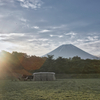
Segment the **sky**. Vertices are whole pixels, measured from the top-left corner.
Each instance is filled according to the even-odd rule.
[[[100,56],[100,0],[0,0],[0,51],[4,50],[10,52],[16,51],[19,52],[27,53],[28,55],[32,55],[41,56],[53,50],[61,45],[66,44],[72,44],[89,53],[93,55]]]

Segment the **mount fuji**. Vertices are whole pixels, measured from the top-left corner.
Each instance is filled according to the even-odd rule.
[[[47,57],[47,55],[54,55],[54,59],[59,58],[57,57],[67,58],[71,58],[75,56],[81,57],[83,59],[99,59],[97,57],[90,54],[86,52],[71,44],[64,44],[66,45],[62,45],[57,48],[54,50],[44,55],[45,56]]]

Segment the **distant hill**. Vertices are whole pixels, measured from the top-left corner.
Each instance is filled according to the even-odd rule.
[[[44,55],[45,56],[50,55],[54,55],[54,58],[62,57],[65,58],[70,58],[71,56],[71,58],[75,56],[81,57],[83,59],[98,59],[98,57],[92,55],[86,52],[71,44],[64,44],[66,45],[62,45],[57,48],[54,50]]]

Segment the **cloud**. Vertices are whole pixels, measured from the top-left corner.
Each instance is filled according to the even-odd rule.
[[[0,34],[0,36],[5,36],[3,37],[12,36],[24,36],[24,34],[22,33],[12,33],[6,34],[2,33],[4,34]]]
[[[97,42],[99,40],[99,36],[88,36],[84,37],[82,39],[82,37],[77,39],[77,40],[75,41],[77,45],[77,43],[80,44],[84,44],[88,43]]]
[[[61,38],[65,36],[61,35],[54,35],[50,34],[50,37],[57,37]]]
[[[27,34],[27,36],[14,36],[10,35],[10,36],[7,37],[9,38],[5,37],[5,40],[0,41],[0,43],[6,44],[3,49],[2,47],[2,49],[5,50],[12,52],[11,51],[23,52],[28,54],[29,55],[35,55],[39,56],[43,55],[48,52],[49,52],[50,49],[51,51],[51,44],[53,46],[54,45],[49,39],[43,38],[38,38],[40,39],[33,37],[35,36],[29,36],[29,38]],[[1,44],[0,45],[3,46]],[[27,48],[26,46],[27,44]]]
[[[0,6],[11,7],[15,7],[15,3],[14,5],[15,0],[0,0]]]
[[[39,29],[39,27],[37,26],[33,26],[30,28]]]
[[[100,40],[96,41],[87,43],[84,43],[77,45],[78,47],[87,52],[92,54],[93,55],[98,56],[96,55],[100,55],[100,51],[99,53],[100,49],[100,45],[98,44],[100,44]]]
[[[7,3],[6,2],[10,3],[8,2],[12,3],[15,1],[13,0],[0,0],[1,4],[3,2]]]
[[[27,40],[30,42],[37,41],[42,41],[40,42],[44,41],[42,42],[48,41],[48,39],[42,39],[44,38],[40,39],[42,38],[38,39],[34,38],[36,39],[31,39]]]
[[[60,38],[61,38],[64,36],[62,35],[57,36]]]
[[[44,30],[39,31],[39,33],[51,32],[51,30],[44,29]]]
[[[0,51],[5,50],[11,52],[11,50],[9,48],[13,47],[14,45],[11,43],[6,42],[2,41],[0,41],[0,47],[3,47],[1,48],[0,49]]]
[[[43,3],[41,0],[18,0],[20,3],[21,7],[28,8],[30,8],[35,9],[40,8]]]
[[[83,4],[80,2],[72,2],[68,1],[66,4],[66,0],[62,2],[62,1],[59,0],[56,2],[52,0],[4,0],[0,0],[0,43],[6,44],[5,48],[9,50],[15,50],[24,52],[31,54],[35,53],[40,55],[44,54],[48,51],[52,50],[61,45],[70,43],[75,45],[86,49],[85,45],[88,45],[86,47],[91,44],[93,47],[99,45],[100,36],[99,17],[100,19],[99,12],[99,3],[93,2],[92,1],[91,6],[86,3],[87,4]],[[79,6],[77,9],[77,4],[79,4]],[[81,3],[83,7],[81,10]],[[86,5],[86,8],[84,8],[84,5]],[[70,5],[74,4],[73,5],[73,6]],[[83,46],[80,45],[84,45],[84,46],[82,47]],[[42,9],[37,9],[40,8]]]
[[[21,22],[26,22],[28,20],[24,18],[20,18],[19,20],[23,21]]]
[[[68,33],[63,33],[67,36],[71,36],[71,39],[75,37],[75,36],[78,34],[74,32],[70,32]]]
[[[87,37],[88,41],[97,41],[98,40],[98,36],[92,36],[94,37],[89,36]]]
[[[65,35],[72,35],[73,36],[77,34],[78,33],[71,32],[69,33],[65,33]]]
[[[65,25],[53,26],[49,27],[52,29],[57,29],[66,28],[68,26],[64,24]]]
[[[13,43],[11,44],[16,43],[14,44],[19,43],[20,43],[24,40],[25,41],[24,39],[27,37],[22,33],[8,33],[10,34],[4,33],[6,34],[2,33],[4,34],[0,34],[0,38],[1,36],[0,41],[4,42]]]

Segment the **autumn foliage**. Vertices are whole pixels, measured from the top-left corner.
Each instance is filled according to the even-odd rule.
[[[10,53],[5,51],[2,51],[0,54],[0,73],[3,75],[8,74],[12,75],[13,73],[17,73],[22,74],[29,75],[33,74],[31,72],[35,70],[40,68],[43,64],[45,62],[46,58],[43,58],[34,56],[30,56],[25,53],[21,53],[15,52]]]

